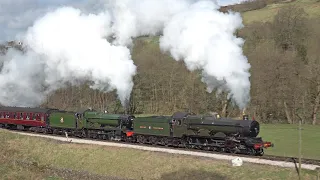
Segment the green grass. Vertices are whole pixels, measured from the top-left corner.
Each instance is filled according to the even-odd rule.
[[[266,154],[284,156],[291,156],[298,157],[299,137],[298,125],[280,124],[262,124],[261,127],[261,132],[259,135],[266,141],[270,141],[274,143],[275,147],[266,150]],[[302,131],[302,156],[305,158],[320,159],[320,126],[302,125],[303,130]]]
[[[281,7],[286,6],[290,4],[294,4],[304,8],[305,12],[310,16],[308,17],[319,17],[320,15],[320,1],[316,0],[296,0],[296,1],[288,3],[273,4],[269,5],[264,8],[257,10],[249,11],[242,13],[244,24],[248,24],[253,22],[255,21],[259,22],[263,22],[272,21],[275,15]]]
[[[35,137],[25,136],[12,133],[4,130],[0,130],[0,179],[60,179],[64,178],[69,179],[107,179],[111,177],[118,177],[117,179],[125,178],[151,180],[160,179],[164,180],[169,179],[181,180],[188,179],[206,180],[217,179],[274,179],[297,179],[297,174],[295,170],[291,168],[282,168],[270,166],[244,163],[242,167],[232,167],[230,162],[216,160],[212,159],[186,156],[130,149],[113,147],[77,144],[73,144]],[[315,179],[318,172],[312,171],[302,170],[303,179]]]

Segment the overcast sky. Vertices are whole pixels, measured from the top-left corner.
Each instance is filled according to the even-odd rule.
[[[56,8],[60,6],[67,5],[71,5],[75,7],[78,7],[84,10],[90,10],[94,9],[96,10],[102,8],[102,4],[103,0],[0,0],[0,43],[4,41],[13,40],[16,34],[27,29],[27,27],[31,26],[34,20],[42,16],[50,9]],[[220,5],[225,5],[238,3],[240,0],[217,0]]]

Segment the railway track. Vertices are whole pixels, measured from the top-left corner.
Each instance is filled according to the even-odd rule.
[[[265,157],[261,158],[257,157],[260,159],[274,160],[288,162],[297,163],[299,162],[299,158],[295,157],[291,157],[279,156],[269,155],[265,155]],[[320,166],[320,160],[314,159],[301,158],[301,163],[307,164],[311,164]]]
[[[236,154],[220,152],[204,150],[196,149],[188,149],[180,147],[170,147],[152,144],[141,144],[128,142],[118,141],[105,140],[88,138],[81,138],[70,136],[70,138],[77,139],[81,140],[81,139],[85,140],[89,140],[99,142],[107,142],[120,144],[135,145],[143,146],[148,147],[154,147],[163,149],[180,150],[188,151],[193,152],[208,153],[218,155],[222,155],[238,157],[247,158],[257,159],[274,161],[278,161],[291,163],[298,164],[299,159],[296,157],[277,156],[264,154],[263,156],[253,156],[242,154]],[[42,134],[48,136],[62,137],[66,137],[65,135],[55,134],[50,134],[38,133],[30,131],[13,129],[5,129],[7,130],[15,132],[22,132],[32,134],[38,134],[36,135]],[[315,165],[320,167],[320,159],[312,159],[302,158],[301,161],[302,164]],[[2,128],[0,129],[4,129],[6,128]]]

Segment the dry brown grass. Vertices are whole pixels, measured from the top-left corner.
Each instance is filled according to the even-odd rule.
[[[232,167],[230,162],[177,155],[113,147],[86,145],[63,143],[57,141],[25,136],[11,133],[0,129],[0,144],[1,156],[0,179],[59,179],[63,177],[67,179],[117,179],[112,177],[135,179],[177,179],[195,179],[199,180],[212,179],[297,179],[297,175],[294,169],[289,169],[270,166],[254,165],[245,163],[242,167]],[[315,179],[317,173],[310,171],[303,171],[303,175],[304,179]]]

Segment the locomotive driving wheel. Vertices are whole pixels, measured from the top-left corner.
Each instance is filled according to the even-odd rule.
[[[233,148],[230,148],[229,151],[231,154],[236,154],[240,151],[237,149],[237,147]]]
[[[248,148],[247,150],[247,154],[251,156],[256,154],[256,151],[252,148]]]
[[[264,150],[262,148],[259,152],[258,150],[255,155],[259,156],[263,156],[264,154]]]

